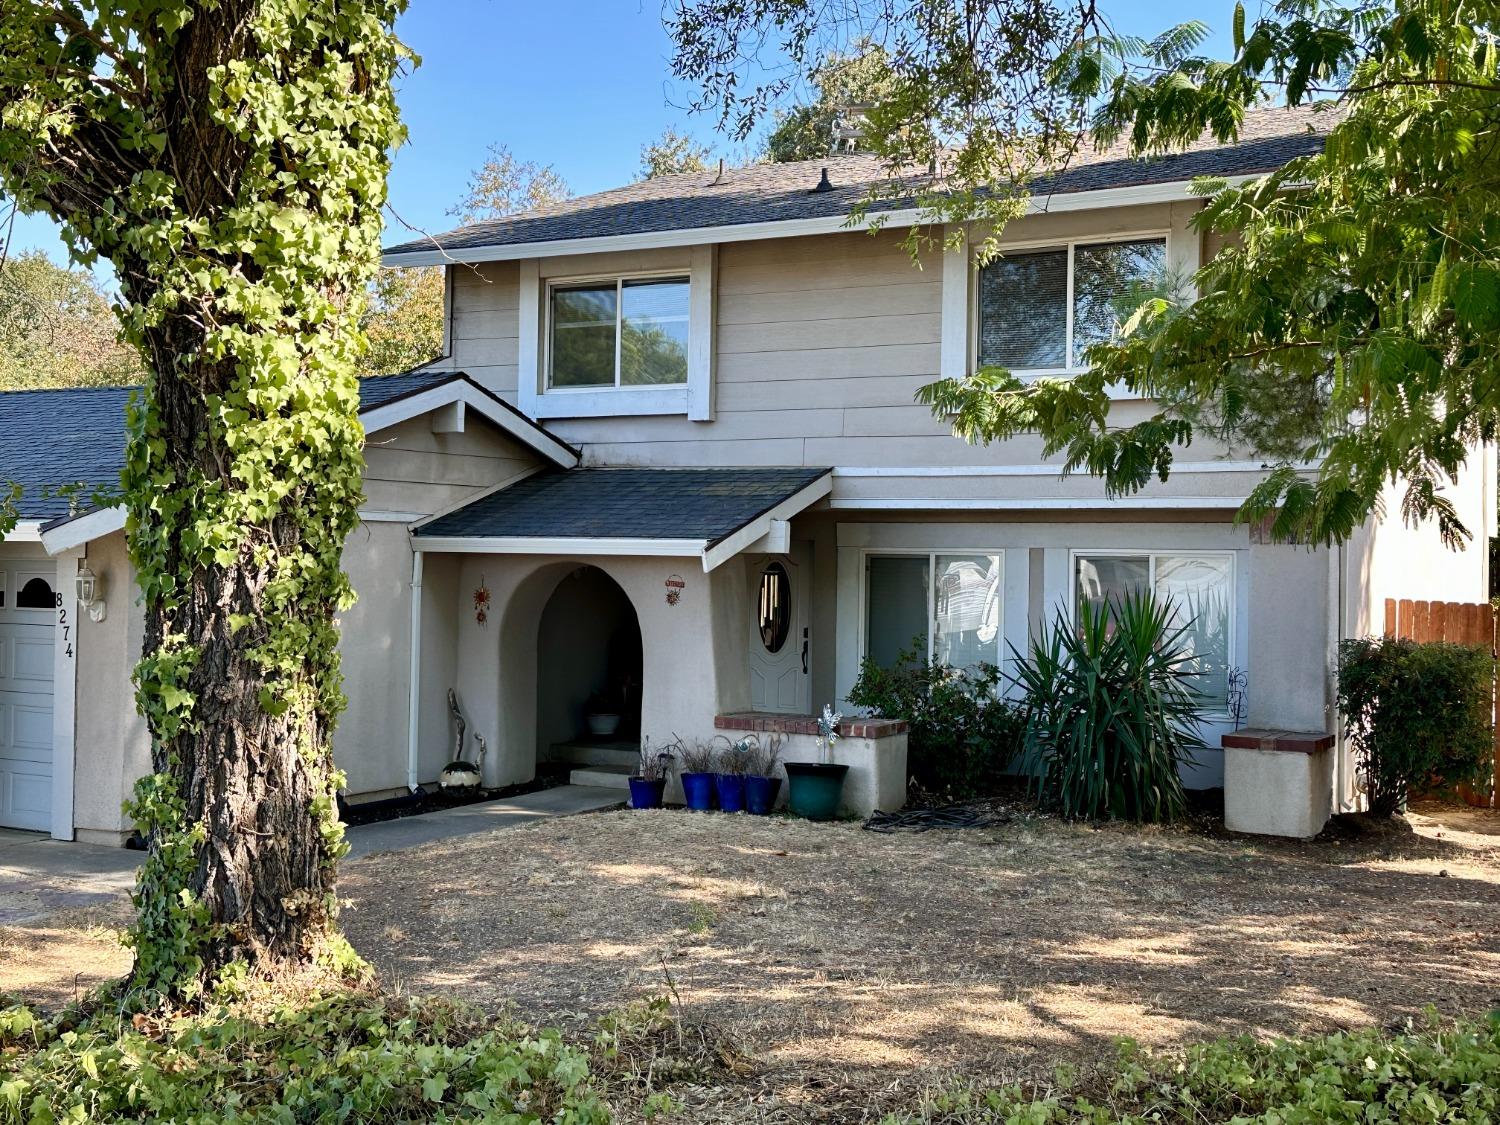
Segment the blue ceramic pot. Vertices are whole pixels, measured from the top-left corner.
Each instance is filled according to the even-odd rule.
[[[746,795],[745,778],[741,775],[737,775],[721,773],[717,775],[717,789],[720,809],[725,812],[744,812]]]
[[[748,812],[755,815],[767,815],[773,810],[782,780],[774,777],[746,776],[745,781],[745,805]]]
[[[686,806],[689,810],[708,811],[713,807],[715,773],[682,773],[681,778]]]
[[[666,783],[665,779],[650,780],[638,777],[632,777],[628,779],[631,798],[631,807],[635,809],[652,809],[662,807],[664,791]]]

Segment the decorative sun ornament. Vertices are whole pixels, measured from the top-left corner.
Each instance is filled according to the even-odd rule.
[[[473,592],[473,599],[475,619],[480,626],[486,625],[491,604],[491,594],[482,576],[481,583]]]

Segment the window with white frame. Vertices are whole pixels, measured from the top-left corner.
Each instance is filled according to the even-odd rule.
[[[918,656],[958,667],[1000,663],[1002,639],[1002,554],[931,553],[927,554],[870,554],[866,556],[864,655],[881,666],[891,667],[915,645]]]
[[[1190,553],[1168,552],[1117,553],[1092,552],[1075,554],[1076,604],[1115,604],[1129,594],[1149,591],[1172,602],[1175,628],[1185,629],[1182,640],[1190,660],[1186,667],[1196,675],[1191,688],[1202,698],[1204,712],[1219,713],[1228,709],[1229,676],[1233,660],[1234,580],[1233,556],[1226,553]]]
[[[1159,289],[1166,272],[1166,237],[1160,236],[1105,241],[1074,242],[1054,247],[1011,250],[981,269],[977,289],[977,357],[979,366],[1000,366],[1014,371],[1051,372],[1076,371],[1082,367],[1084,350],[1091,344],[1108,339],[1145,296]]]
[[[684,384],[688,381],[690,302],[690,279],[683,276],[660,277],[617,277],[612,279],[556,283],[549,287],[549,340],[547,374],[547,390],[654,387]]]

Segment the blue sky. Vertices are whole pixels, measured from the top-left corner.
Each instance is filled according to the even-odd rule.
[[[553,164],[576,194],[625,184],[637,174],[640,147],[670,126],[694,135],[732,160],[744,149],[714,135],[712,121],[690,118],[681,108],[687,92],[673,84],[669,73],[670,45],[661,23],[661,0],[554,0],[550,3],[516,3],[511,0],[414,0],[399,26],[401,36],[422,58],[422,65],[400,81],[399,99],[411,140],[396,156],[389,189],[392,209],[413,226],[435,231],[453,225],[444,213],[461,195],[469,175],[492,141],[507,144],[518,158]],[[1212,23],[1220,49],[1227,37],[1232,0],[1106,0],[1106,9],[1121,30],[1149,35],[1188,18]],[[39,217],[18,218],[11,251],[42,248],[61,261],[66,253],[50,221]],[[409,233],[388,215],[386,243],[404,240]]]

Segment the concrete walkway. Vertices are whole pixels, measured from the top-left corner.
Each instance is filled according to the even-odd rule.
[[[622,804],[629,795],[619,789],[576,785],[565,785],[505,799],[475,804],[350,828],[346,831],[351,847],[350,859],[399,850],[468,835],[517,826],[553,817],[596,811]]]
[[[87,844],[58,842],[42,834],[0,829],[0,926],[36,920],[66,910],[106,904],[129,893],[143,852]],[[555,817],[599,810],[620,804],[625,795],[617,789],[567,785],[515,797],[350,828],[351,859],[384,852],[390,852]]]

